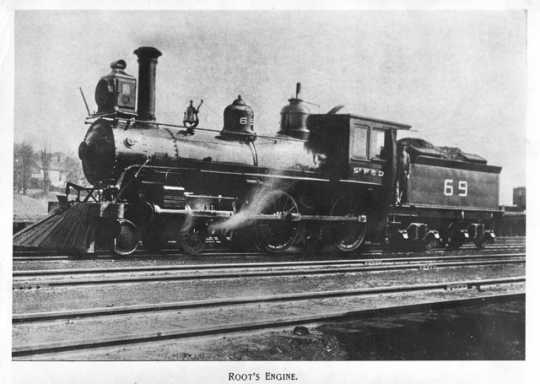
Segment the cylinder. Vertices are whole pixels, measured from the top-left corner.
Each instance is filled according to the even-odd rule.
[[[162,55],[160,51],[153,47],[140,47],[133,52],[138,56],[139,69],[138,82],[137,109],[138,119],[143,120],[155,120],[155,90],[156,74],[157,58]]]

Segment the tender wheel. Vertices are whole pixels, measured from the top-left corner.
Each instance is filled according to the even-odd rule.
[[[486,242],[485,237],[482,236],[481,238],[475,240],[474,243],[477,249],[484,249],[486,246]]]
[[[206,228],[201,225],[194,225],[188,229],[180,231],[178,240],[181,250],[190,255],[195,256],[200,255],[204,250],[206,246],[206,238],[208,234]]]
[[[448,235],[446,240],[448,249],[454,250],[458,249],[462,246],[464,242],[463,241],[461,233],[460,233],[458,228],[452,223],[448,226]]]
[[[463,242],[458,239],[451,237],[448,238],[448,243],[447,245],[448,249],[455,250],[459,249],[463,244]]]
[[[439,247],[439,240],[432,236],[429,236],[426,240],[424,244],[424,250],[428,251]]]
[[[138,246],[140,238],[139,232],[135,224],[130,221],[122,218],[119,222],[119,229],[118,234],[114,237],[113,242],[113,251],[116,255],[123,256],[128,256],[134,253]]]
[[[334,248],[340,252],[347,253],[353,252],[360,248],[365,242],[367,231],[367,222],[349,222],[337,224],[333,227]],[[351,199],[344,197],[336,200],[331,209],[330,215],[335,216],[347,216],[349,217],[358,216],[359,214]]]
[[[261,213],[278,216],[282,218],[281,220],[261,222],[257,223],[257,236],[260,247],[263,251],[272,252],[282,252],[286,250],[295,243],[298,237],[299,229],[298,223],[292,222],[287,218],[291,215],[299,213],[298,205],[292,196],[285,192],[280,190],[270,192],[265,198],[266,202]]]

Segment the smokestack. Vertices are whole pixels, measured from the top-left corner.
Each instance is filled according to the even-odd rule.
[[[138,114],[138,119],[143,120],[155,120],[155,90],[156,72],[157,58],[162,55],[160,51],[153,47],[140,47],[133,52],[138,56],[139,69],[138,80],[137,110]]]

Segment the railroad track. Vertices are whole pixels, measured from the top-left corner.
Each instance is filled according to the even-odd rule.
[[[124,348],[130,345],[147,345],[167,341],[175,342],[187,338],[277,328],[293,325],[318,323],[350,317],[359,317],[409,311],[427,310],[442,306],[455,306],[490,300],[505,300],[523,296],[525,277],[519,276],[505,278],[468,280],[429,284],[416,284],[400,286],[349,290],[340,290],[218,299],[108,308],[95,308],[86,310],[40,313],[15,314],[13,318],[13,346],[12,354],[14,358],[52,358],[69,359],[69,352],[91,353],[99,349]],[[97,328],[99,336],[88,336],[89,329],[96,333]],[[151,354],[144,357],[152,359]]]
[[[275,261],[322,260],[335,260],[336,255],[330,254],[304,255],[293,254],[271,255],[255,252],[246,253],[221,252],[204,254],[199,257],[178,257],[172,254],[152,255],[143,255],[139,257],[123,258],[113,258],[107,256],[92,258],[76,258],[68,256],[18,257],[13,257],[14,270],[20,270],[28,268],[39,269],[52,269],[56,266],[63,265],[67,267],[88,264],[124,264],[128,265],[161,264],[168,265],[187,264],[191,263],[200,265],[214,264],[217,259],[224,263],[236,263],[240,260],[256,263],[266,261]],[[492,254],[500,252],[525,252],[525,246],[513,246],[511,247],[496,247],[479,250],[473,248],[456,250],[437,249],[426,252],[403,251],[399,252],[387,252],[380,250],[367,251],[357,255],[346,256],[348,260],[370,259],[383,257],[390,258],[397,258],[406,257],[413,258],[425,255],[434,256],[455,256],[471,254]]]
[[[322,260],[275,262],[241,263],[153,266],[115,268],[56,269],[50,270],[26,270],[13,272],[13,289],[21,289],[84,285],[117,284],[143,282],[161,282],[180,280],[224,279],[239,278],[283,276],[296,276],[367,272],[448,268],[502,265],[507,264],[525,264],[525,253],[502,253],[500,254],[484,254],[448,256],[434,256],[346,260]]]
[[[152,348],[170,344],[174,351],[176,343],[192,338],[278,328],[302,324],[316,324],[348,317],[359,318],[366,316],[412,311],[423,311],[441,306],[473,305],[486,300],[507,300],[524,296],[525,278],[521,276],[525,262],[524,244],[519,242],[482,250],[462,249],[459,254],[442,250],[428,253],[395,252],[386,253],[374,248],[355,258],[339,259],[300,259],[294,255],[274,259],[258,253],[237,253],[227,259],[227,252],[209,252],[210,256],[219,256],[219,263],[211,262],[212,258],[203,260],[170,258],[166,265],[148,265],[156,261],[138,261],[147,265],[131,265],[132,258],[120,262],[107,256],[93,263],[71,258],[67,261],[26,256],[29,260],[13,259],[19,269],[13,272],[14,303],[13,326],[13,359],[88,359],[107,360],[111,351],[121,357],[130,348],[145,350],[137,359],[163,358],[159,354],[153,355]],[[107,268],[106,260],[123,267]],[[357,272],[368,273],[358,280]],[[156,285],[136,284],[145,282],[160,283]],[[45,287],[70,289],[40,289]]]
[[[145,250],[141,250],[128,257],[113,256],[110,252],[98,252],[92,255],[83,255],[79,256],[58,254],[60,252],[51,250],[32,251],[31,253],[14,251],[13,258],[14,261],[36,261],[41,260],[45,261],[52,260],[90,260],[94,259],[115,260],[127,260],[151,258],[170,258],[180,256],[184,256],[188,257],[188,255],[181,253],[177,250],[165,249],[158,252],[149,252]],[[241,252],[233,252],[224,249],[220,250],[203,252],[200,257],[225,256],[257,256],[264,255],[264,253],[259,251]]]
[[[98,252],[94,255],[74,256],[58,254],[58,251],[50,250],[13,250],[13,261],[41,261],[64,260],[85,260],[92,259],[115,260],[126,260],[126,258],[111,256],[110,252]],[[137,259],[183,257],[187,257],[187,255],[181,253],[177,250],[171,249],[164,249],[157,253],[144,250],[140,250],[128,258],[130,260]],[[525,238],[509,238],[512,240],[505,240],[492,244],[486,246],[485,250],[510,250],[521,249],[525,247]],[[227,256],[248,257],[262,256],[266,253],[256,251],[242,252],[232,252],[226,249],[221,249],[217,248],[203,253],[201,257]],[[404,251],[394,251],[382,250],[379,245],[369,245],[361,252],[361,256],[365,256],[385,254],[390,255],[402,255],[420,252]],[[465,244],[456,252],[475,250],[475,246],[471,244]],[[449,251],[442,248],[430,250],[429,253],[442,253]],[[302,252],[294,252],[295,256]]]

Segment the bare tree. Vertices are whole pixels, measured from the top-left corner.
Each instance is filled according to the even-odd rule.
[[[20,143],[15,145],[14,150],[14,187],[16,192],[26,194],[27,190],[29,186],[32,173],[32,168],[36,166],[35,155],[32,145],[25,143]]]
[[[63,167],[66,173],[66,180],[74,183],[78,183],[81,178],[82,178],[83,174],[80,160],[74,158],[70,156],[66,156],[63,161]]]
[[[40,151],[40,158],[43,175],[42,189],[45,195],[48,195],[50,187],[50,184],[49,169],[52,157],[52,154],[50,153],[45,149],[44,149]]]

